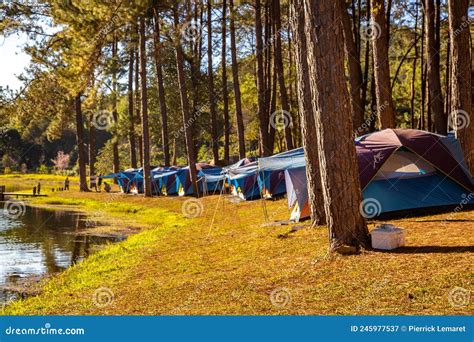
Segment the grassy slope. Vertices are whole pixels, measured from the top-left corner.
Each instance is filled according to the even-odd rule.
[[[448,292],[456,286],[472,290],[473,270],[472,263],[474,236],[468,233],[473,231],[474,211],[400,220],[395,223],[407,229],[407,247],[395,253],[369,251],[357,256],[344,257],[327,255],[327,233],[324,227],[302,230],[286,235],[290,227],[263,227],[263,214],[261,201],[233,204],[217,197],[207,197],[201,200],[205,211],[201,217],[193,219],[183,218],[182,208],[185,198],[163,198],[145,199],[140,197],[122,196],[112,198],[105,194],[84,194],[70,192],[35,200],[35,204],[59,206],[63,204],[76,206],[95,215],[106,218],[112,227],[142,228],[140,232],[122,243],[107,248],[50,280],[40,296],[12,304],[5,310],[5,314],[463,314],[472,313],[473,305],[452,308],[448,300]],[[271,221],[288,218],[285,201],[266,202]],[[94,304],[94,292],[103,287],[110,289],[114,295],[112,304],[101,308]],[[272,305],[270,298],[272,292],[283,288],[292,300],[281,306]],[[0,176],[0,184],[5,184],[9,180]]]

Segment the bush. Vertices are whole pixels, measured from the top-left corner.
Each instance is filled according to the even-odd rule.
[[[41,174],[50,174],[51,172],[51,168],[45,165],[41,165],[38,169],[38,173]]]

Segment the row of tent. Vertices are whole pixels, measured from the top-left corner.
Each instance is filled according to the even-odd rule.
[[[159,167],[153,168],[151,172],[152,190],[153,195],[170,196],[176,195],[183,196],[193,195],[194,190],[190,181],[189,166],[182,167],[174,166],[169,167]],[[220,193],[225,185],[228,184],[226,180],[230,170],[234,169],[238,169],[247,165],[254,164],[254,159],[244,159],[235,164],[223,168],[204,163],[196,163],[199,190],[203,195]],[[143,193],[144,185],[143,168],[131,169],[101,177],[103,179],[114,179],[120,187],[122,193]]]
[[[361,185],[364,199],[376,203],[375,216],[385,213],[425,208],[474,204],[474,182],[467,168],[459,142],[452,135],[443,136],[423,131],[407,129],[389,129],[359,137],[355,142]],[[310,217],[305,158],[303,147],[260,159],[244,159],[235,164],[222,168],[202,163],[197,164],[199,190],[204,194],[220,193],[227,188],[234,195],[246,200],[277,198],[286,194],[292,220],[297,221]],[[158,195],[193,195],[189,174],[189,167],[159,167],[152,170],[153,192]],[[139,193],[143,191],[143,170],[126,170],[106,177],[116,179],[123,192],[135,192]],[[344,200],[343,193],[340,200]]]

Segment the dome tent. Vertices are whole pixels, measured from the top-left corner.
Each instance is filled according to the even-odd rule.
[[[429,208],[458,205],[466,200],[468,194],[474,191],[474,185],[463,157],[462,151],[458,142],[453,136],[443,136],[423,131],[408,129],[387,129],[382,131],[366,135],[357,139],[355,143],[357,154],[361,186],[365,203],[370,203],[370,210],[362,207],[366,216],[371,218],[386,213],[414,209]],[[293,168],[286,171],[287,179],[286,184],[289,206],[293,208],[292,219],[297,221],[309,217],[309,211],[305,168]],[[473,199],[467,199],[470,204],[474,203]]]

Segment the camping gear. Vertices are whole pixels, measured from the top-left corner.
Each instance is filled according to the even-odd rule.
[[[258,167],[257,162],[252,162],[252,163],[239,167],[232,169],[227,170],[227,179],[230,186],[230,190],[233,195],[239,197],[244,200],[248,200],[255,199],[260,197],[260,190],[257,179],[258,175]]]
[[[428,132],[409,129],[388,129],[366,135],[359,138],[355,142],[358,162],[360,179],[364,200],[371,204],[368,211],[361,213],[369,219],[386,213],[425,208],[456,206],[466,200],[466,195],[474,191],[474,184],[467,168],[459,142],[452,135],[443,136]],[[293,210],[292,216],[296,221],[309,217],[306,182],[302,182],[304,172],[290,169],[286,172],[291,176],[286,183],[287,192],[293,201],[288,203]],[[469,197],[468,204],[474,204],[474,199]]]
[[[259,158],[256,162],[252,162],[245,165],[228,170],[228,180],[233,194],[245,200],[257,199],[262,197],[268,199],[286,194],[285,177],[285,170],[293,168],[301,167],[305,166],[304,151],[303,147],[289,151],[280,153],[269,157]]]
[[[178,194],[177,180],[177,175],[179,171],[179,167],[168,167],[166,168],[154,169],[152,173],[153,175],[153,181],[157,190],[157,193],[161,195],[166,196],[174,195]]]
[[[198,185],[201,191],[204,195],[213,194],[217,193],[222,191],[225,179],[224,169],[217,167],[213,168],[202,169],[198,171]]]
[[[391,224],[383,224],[378,226],[373,230],[371,231],[371,235],[372,247],[375,249],[388,250],[392,250],[401,247],[405,245],[405,230],[401,228],[396,227]]]
[[[109,174],[109,175],[99,177],[102,179],[113,179],[119,185],[121,192],[125,193],[138,192],[143,192],[143,177],[140,173],[138,169],[130,169],[122,172]]]
[[[222,169],[213,166],[209,164],[203,163],[196,163],[196,168],[198,180],[199,191],[202,192],[205,187],[210,191],[213,192],[217,190],[219,181],[216,182],[214,181],[204,185],[203,184],[206,180],[206,174],[211,180],[213,173],[221,174]],[[194,190],[192,186],[189,171],[189,166],[179,169],[176,175],[176,179],[178,190],[179,196],[186,196],[194,194]]]
[[[290,217],[290,221],[299,222],[301,217],[305,218],[311,215],[308,199],[309,200],[307,188],[307,184],[306,167],[304,166],[285,170],[285,182],[287,193],[288,207],[293,209]]]
[[[268,157],[258,159],[258,184],[263,198],[270,198],[285,194],[286,193],[285,174],[285,170],[302,167],[305,167],[304,148],[298,148],[293,150],[281,153]]]

